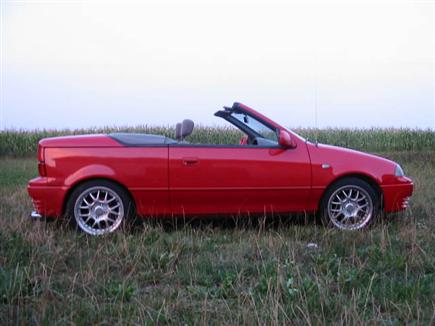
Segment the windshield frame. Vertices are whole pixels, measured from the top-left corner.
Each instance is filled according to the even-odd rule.
[[[225,107],[225,110],[216,111],[215,116],[221,117],[235,126],[251,138],[261,138],[270,140],[276,142],[278,145],[278,137],[279,129],[275,126],[255,115],[242,109],[238,108],[231,108]],[[247,115],[248,119],[252,119],[257,122],[264,126],[276,135],[276,138],[272,140],[266,137],[252,128],[247,124],[239,119],[233,116],[234,112],[236,114],[240,114]]]
[[[263,138],[278,143],[278,138],[279,130],[276,128],[267,124],[251,114],[244,112],[236,112],[234,111],[229,115],[243,125],[245,129],[249,129],[254,135],[255,133],[256,138]],[[270,136],[267,135],[270,134]]]

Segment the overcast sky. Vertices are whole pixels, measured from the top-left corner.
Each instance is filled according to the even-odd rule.
[[[435,49],[434,2],[430,0],[385,1],[257,1],[253,0],[185,1],[116,1],[88,0],[25,1],[1,0],[1,123],[3,128],[78,128],[96,126],[119,126],[145,124],[160,125],[174,124],[184,118],[192,118],[195,122],[210,125],[221,123],[212,115],[216,110],[235,101],[245,103],[289,127],[312,127],[316,125],[315,109],[317,105],[317,126],[358,127],[404,127],[435,128]]]

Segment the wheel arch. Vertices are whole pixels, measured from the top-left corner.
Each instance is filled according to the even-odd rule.
[[[384,205],[383,200],[383,193],[382,189],[376,179],[371,176],[365,174],[359,173],[348,173],[339,176],[333,180],[325,187],[318,203],[318,211],[320,211],[322,203],[326,194],[328,190],[338,182],[344,179],[351,178],[356,178],[366,182],[367,183],[374,189],[377,194],[379,199],[380,209],[382,210]]]
[[[109,177],[91,176],[83,179],[81,179],[71,185],[65,194],[62,205],[62,215],[65,215],[69,199],[74,190],[85,183],[91,181],[96,181],[100,180],[112,183],[122,188],[129,197],[135,208],[137,207],[134,196],[132,194],[126,186],[118,181]]]

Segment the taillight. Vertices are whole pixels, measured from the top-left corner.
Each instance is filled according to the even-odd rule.
[[[41,144],[40,142],[38,145],[38,147],[37,158],[39,162],[44,162],[45,160],[45,149]]]
[[[45,161],[45,150],[41,143],[38,143],[38,154],[37,152],[38,160],[38,171],[40,176],[44,177],[47,175]]]
[[[46,170],[46,166],[44,161],[43,161],[38,162],[38,171],[40,176],[45,177],[47,175]]]

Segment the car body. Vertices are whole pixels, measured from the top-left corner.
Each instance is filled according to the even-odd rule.
[[[398,164],[384,158],[348,149],[310,142],[245,105],[235,102],[233,106],[216,112],[216,116],[223,118],[238,128],[246,135],[238,145],[192,144],[185,141],[193,128],[193,122],[189,120],[177,125],[176,140],[164,136],[140,134],[129,134],[89,135],[48,138],[40,141],[38,147],[38,164],[40,176],[30,181],[27,187],[35,208],[34,216],[45,216],[56,217],[74,214],[74,209],[68,210],[68,202],[76,189],[80,187],[85,197],[83,184],[90,184],[96,192],[100,181],[106,182],[109,190],[112,184],[130,201],[139,216],[148,217],[191,215],[301,212],[320,212],[328,206],[331,217],[338,210],[347,224],[352,217],[370,213],[370,218],[361,225],[347,227],[332,223],[342,229],[360,229],[371,221],[379,208],[386,212],[393,212],[405,209],[413,190],[412,180],[406,177]],[[100,192],[92,194],[79,206],[75,205],[75,213],[94,216],[93,224],[101,216],[110,216],[110,209],[101,197],[94,201],[94,197],[116,195],[117,191],[106,193]],[[343,188],[344,192],[335,194],[336,199],[324,197],[344,180],[354,188]],[[102,227],[102,232],[85,232],[99,234],[115,231]],[[370,212],[364,212],[363,204],[372,208]],[[362,201],[361,197],[366,196],[369,202]],[[127,215],[124,209],[123,217]]]

